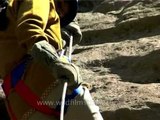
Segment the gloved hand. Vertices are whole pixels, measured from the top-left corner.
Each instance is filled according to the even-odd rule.
[[[66,46],[69,46],[70,38],[72,34],[73,37],[73,46],[79,43],[80,43],[80,42],[82,38],[82,33],[80,29],[80,27],[77,21],[76,20],[76,19],[73,21],[68,25],[63,28],[62,28],[61,32],[63,40],[65,40],[66,44]]]
[[[65,80],[63,81],[67,80],[68,82],[68,86],[73,89],[73,88],[77,88],[82,82],[81,76],[80,76],[78,67],[76,66],[72,63],[68,62],[69,61],[65,59],[65,60],[58,56],[58,55],[54,47],[47,42],[48,41],[43,40],[43,41],[38,42],[34,44],[31,51],[31,55],[38,61],[45,65],[51,72],[56,79]]]

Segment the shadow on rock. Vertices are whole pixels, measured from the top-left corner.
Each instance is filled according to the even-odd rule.
[[[145,108],[135,109],[125,108],[119,109],[115,111],[106,111],[102,112],[102,117],[103,115],[104,120],[159,120],[160,116],[160,112],[159,114],[160,108],[160,104],[154,103],[147,103],[147,107]]]
[[[122,81],[127,81],[131,82],[144,84],[147,83],[160,83],[160,50],[156,50],[158,51],[154,51],[147,55],[143,56],[133,57],[125,56],[119,57],[113,60],[107,62],[106,65],[110,67],[111,68],[111,72],[117,74],[121,77]]]
[[[135,20],[122,23],[117,23],[115,27],[108,28],[106,29],[102,29],[96,30],[96,28],[92,29],[94,30],[83,31],[83,38],[80,44],[80,45],[84,46],[85,45],[94,45],[113,42],[118,42],[123,41],[127,39],[128,40],[133,40],[141,38],[155,36],[160,34],[159,30],[160,26],[159,27],[160,16],[152,16],[154,17],[143,18],[139,20]],[[103,26],[105,26],[105,23],[102,24],[104,24]],[[103,28],[105,27],[101,27]]]
[[[97,67],[101,64],[104,68],[109,68],[111,74],[116,74],[120,76],[122,81],[137,83],[143,84],[150,83],[160,83],[160,50],[159,50],[151,52],[151,53],[144,56],[121,56],[116,58],[112,60],[110,60],[92,61],[92,63],[88,63],[88,67],[92,68],[93,67]]]

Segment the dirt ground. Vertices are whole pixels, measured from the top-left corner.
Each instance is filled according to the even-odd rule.
[[[73,56],[73,61],[81,68],[81,72],[84,80],[88,82],[92,85],[91,92],[97,105],[99,105],[101,111],[103,115],[105,120],[159,120],[160,118],[160,65],[160,30],[158,26],[151,30],[146,29],[139,31],[134,30],[133,31],[131,27],[128,31],[123,32],[117,27],[115,25],[117,18],[115,15],[110,14],[106,14],[98,12],[89,12],[85,13],[79,13],[78,18],[83,34],[83,39],[80,44],[76,49]]]

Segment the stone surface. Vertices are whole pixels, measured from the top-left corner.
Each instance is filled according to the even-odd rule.
[[[83,39],[79,46],[75,51],[73,57],[73,61],[81,68],[81,72],[84,80],[92,84],[91,92],[97,104],[99,105],[105,120],[160,120],[160,73],[160,29],[159,31],[160,26],[159,21],[160,7],[159,0],[138,0],[133,0],[122,6],[118,8],[110,9],[102,7],[104,5],[111,5],[110,1],[105,1],[100,4],[91,12],[79,13],[78,18],[83,34]]]

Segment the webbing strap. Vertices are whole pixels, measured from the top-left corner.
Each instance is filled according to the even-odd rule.
[[[26,56],[21,62],[20,64],[19,64],[12,70],[11,75],[12,76],[11,79],[11,86],[14,87],[15,87],[19,80],[21,80],[22,77],[25,71],[27,64],[29,61],[30,57],[28,56]]]
[[[9,93],[11,89],[15,87],[19,80],[21,80],[22,77],[24,73],[26,66],[30,59],[32,59],[30,55],[25,55],[23,59],[21,61],[11,72],[11,73],[4,78],[4,83],[3,81],[2,87],[4,91],[6,96],[8,96]]]
[[[44,104],[43,103],[43,102],[37,95],[32,92],[34,91],[31,91],[29,87],[25,85],[26,84],[22,81],[24,80],[20,80],[17,84],[15,88],[16,91],[23,100],[28,104],[37,110],[43,113],[50,115],[54,115],[55,117],[59,117],[60,115],[60,113],[56,111],[52,108],[51,108],[48,106]],[[43,104],[38,104],[40,102]]]

